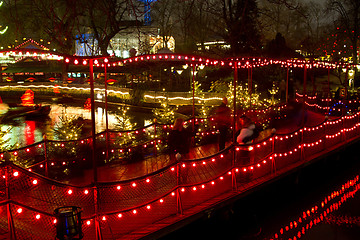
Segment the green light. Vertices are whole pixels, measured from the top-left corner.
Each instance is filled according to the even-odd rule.
[[[1,34],[3,34],[8,30],[8,26],[6,26],[5,29],[1,30],[0,33]],[[0,2],[0,8],[3,4],[3,1]]]
[[[6,26],[5,29],[1,30],[0,33],[0,34],[4,34],[8,29],[8,26]]]

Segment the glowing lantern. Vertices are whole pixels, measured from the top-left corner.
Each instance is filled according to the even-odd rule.
[[[26,106],[30,106],[34,104],[34,93],[31,89],[27,89],[23,95],[22,94],[21,100],[23,105]]]
[[[50,77],[49,80],[51,82],[55,82],[56,80],[56,78],[52,77]]]
[[[30,77],[25,80],[32,82],[36,80],[34,77]]]
[[[88,98],[85,103],[84,105],[84,109],[86,110],[90,110],[91,108],[91,100],[92,99]]]
[[[9,82],[13,81],[13,79],[9,77],[8,78],[7,76],[6,81]]]
[[[109,79],[105,82],[107,82],[107,84],[112,85],[116,82],[118,82],[114,79]]]
[[[60,92],[59,87],[56,83],[53,89],[53,92],[56,94],[60,94]]]
[[[73,82],[74,81],[76,80],[73,78],[68,78],[67,81],[69,84]]]

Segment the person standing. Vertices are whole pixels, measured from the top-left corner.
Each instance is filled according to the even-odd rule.
[[[180,158],[187,158],[187,154],[189,153],[191,136],[194,136],[197,130],[198,125],[195,125],[195,129],[192,128],[194,127],[188,126],[186,129],[184,126],[184,120],[180,118],[176,118],[172,129],[169,133],[168,140],[168,145],[171,152],[169,153],[174,154],[175,154],[176,160],[180,160]]]
[[[231,113],[231,109],[227,106],[228,102],[227,98],[225,96],[222,100],[222,102],[216,109],[214,118],[215,124],[219,132],[218,142],[219,146],[219,151],[224,150],[226,141],[228,132],[232,122]]]

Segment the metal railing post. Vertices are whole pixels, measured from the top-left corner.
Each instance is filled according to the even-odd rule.
[[[235,169],[237,156],[236,149],[235,145],[233,145],[233,150],[232,148],[233,153],[232,156],[233,154],[232,163],[232,190],[235,192],[237,192],[237,186],[236,173]]]
[[[98,210],[99,210],[98,195],[97,184],[95,184],[94,187],[94,211],[95,215],[94,219],[95,227],[95,232],[96,240],[102,240],[102,237],[100,224]]]
[[[44,149],[45,165],[45,176],[47,177],[49,176],[48,171],[48,163],[47,148],[47,137],[45,133],[43,137],[44,141]]]
[[[181,183],[181,162],[177,162],[176,167],[177,175],[177,191],[176,189],[177,195],[177,210],[178,214],[183,215],[183,212],[181,198],[181,193],[180,189]]]
[[[154,155],[157,156],[157,128],[156,130],[157,124],[157,120],[155,117],[154,122],[154,136],[155,140],[154,145]]]
[[[11,198],[10,191],[10,173],[9,175],[10,170],[9,163],[10,163],[9,158],[7,155],[5,158],[5,165],[6,163],[5,172],[5,179],[6,193],[6,197],[8,201],[7,206],[7,218],[8,222],[9,238],[11,240],[16,240],[15,228],[13,220],[10,202]]]
[[[300,145],[301,143],[300,147],[301,155],[301,160],[304,161],[305,161],[305,149],[304,145],[305,147],[304,140],[304,128],[301,128],[300,130],[301,134],[301,138]]]

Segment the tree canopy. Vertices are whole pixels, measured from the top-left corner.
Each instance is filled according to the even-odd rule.
[[[63,53],[74,54],[74,45],[77,40],[93,48],[93,55],[106,54],[112,39],[131,27],[134,31],[145,26],[144,17],[146,13],[144,9],[151,9],[152,19],[151,26],[157,28],[164,47],[171,36],[176,40],[176,51],[185,53],[210,54],[227,57],[234,56],[243,56],[266,55],[286,58],[291,50],[299,49],[308,55],[325,55],[335,59],[346,57],[351,53],[353,61],[357,62],[357,51],[360,32],[359,28],[360,0],[328,0],[325,6],[313,1],[306,2],[295,0],[188,0],[184,1],[162,0],[152,1],[150,6],[144,5],[144,1],[134,0],[6,0],[0,9],[0,21],[3,26],[8,26],[9,30],[5,34],[0,36],[0,45],[12,47],[23,38],[44,39],[44,42],[51,42],[51,49],[55,49]],[[347,39],[346,50],[338,51],[340,39]],[[280,40],[286,42],[286,50],[276,51]],[[213,47],[204,46],[210,42],[224,42]]]

